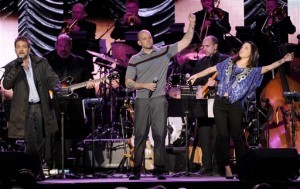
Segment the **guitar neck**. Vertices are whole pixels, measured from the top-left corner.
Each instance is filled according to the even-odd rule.
[[[202,91],[203,91],[202,95],[205,97],[207,94],[209,90],[208,89],[209,85],[208,87],[208,81],[205,85],[204,87],[203,85]],[[215,72],[213,76],[210,78],[214,80],[217,76],[218,74],[218,72]]]
[[[100,78],[98,79],[92,80],[75,84],[69,86],[69,87],[71,91],[81,88],[86,87],[87,83],[88,82],[94,82],[92,83],[101,82],[103,81],[107,78]]]

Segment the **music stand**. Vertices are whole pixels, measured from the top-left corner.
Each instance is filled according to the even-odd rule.
[[[95,135],[95,108],[98,104],[102,110],[103,104],[103,99],[101,98],[86,98],[88,99],[83,99],[82,102],[83,107],[84,117],[86,120],[86,116],[85,109],[91,109],[92,119],[92,125],[91,123],[92,131],[92,139],[91,137],[92,143],[92,173],[94,173],[95,169]]]
[[[199,174],[191,173],[189,171],[189,153],[188,132],[189,128],[188,119],[189,117],[198,118],[208,117],[207,103],[207,99],[200,99],[189,98],[185,99],[168,99],[169,108],[168,111],[168,115],[172,117],[184,117],[186,129],[185,127],[185,142],[186,158],[185,162],[186,166],[185,172],[183,174],[182,172],[175,174],[178,175],[190,176],[193,175],[197,175]]]
[[[69,98],[65,96],[61,96],[61,97],[56,96],[52,101],[56,104],[56,111],[60,113],[61,131],[61,172],[58,176],[58,178],[65,179],[66,179],[65,168],[65,116],[66,106],[69,102]]]

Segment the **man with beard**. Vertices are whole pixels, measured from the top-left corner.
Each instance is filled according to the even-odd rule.
[[[70,37],[65,34],[59,35],[55,44],[55,49],[51,51],[44,55],[53,69],[57,74],[61,82],[62,81],[66,81],[67,77],[71,76],[74,80],[70,83],[68,82],[62,82],[62,85],[76,84],[77,83],[86,82],[86,87],[80,88],[74,91],[73,95],[70,95],[68,99],[64,99],[66,103],[61,103],[58,111],[65,111],[65,143],[66,147],[67,157],[71,157],[70,150],[71,146],[76,144],[83,136],[85,125],[83,117],[77,113],[82,111],[81,98],[95,97],[94,84],[90,79],[92,79],[91,73],[86,65],[85,59],[72,53],[71,54],[72,45],[72,41]],[[60,132],[58,132],[55,137],[56,139],[56,148],[59,149],[60,147]],[[60,153],[55,154],[56,158],[56,165],[60,165]],[[57,119],[58,122],[60,126],[60,119]],[[60,152],[60,149],[55,151]],[[79,99],[76,100],[77,96]]]

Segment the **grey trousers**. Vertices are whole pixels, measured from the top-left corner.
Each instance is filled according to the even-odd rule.
[[[135,112],[134,133],[135,137],[134,142],[134,167],[137,169],[141,169],[144,157],[144,152],[149,131],[151,125],[152,134],[154,142],[154,166],[157,168],[163,168],[165,165],[165,154],[166,156],[165,147],[165,140],[167,132],[167,117],[168,103],[165,96],[154,97],[156,98],[146,99],[136,99],[134,106]]]

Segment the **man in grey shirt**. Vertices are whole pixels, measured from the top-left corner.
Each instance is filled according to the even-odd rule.
[[[165,140],[167,132],[167,111],[168,103],[165,97],[165,92],[164,88],[166,83],[166,79],[168,64],[171,58],[189,45],[193,37],[195,22],[195,17],[193,14],[189,14],[189,25],[188,30],[182,39],[177,43],[159,48],[153,46],[153,39],[151,34],[148,30],[143,30],[138,33],[138,44],[142,47],[141,51],[130,59],[126,74],[125,81],[126,87],[136,90],[137,97],[134,105],[135,109],[134,128],[134,160],[133,175],[128,178],[131,180],[139,180],[143,159],[146,142],[150,127],[151,126],[152,133],[154,141],[154,163],[156,175],[158,179],[165,179],[164,173],[165,165]]]

